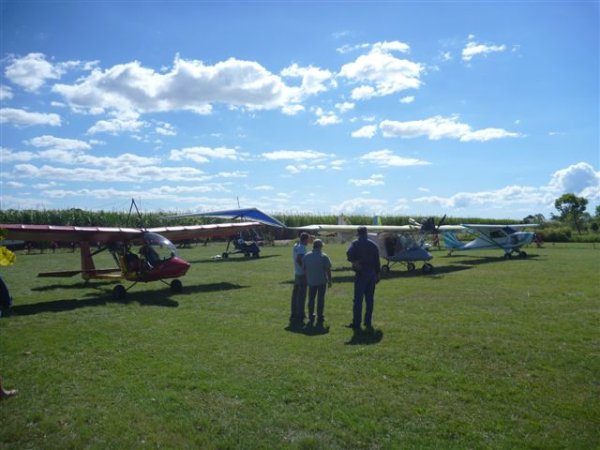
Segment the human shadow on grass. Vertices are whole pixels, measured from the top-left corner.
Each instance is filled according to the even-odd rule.
[[[361,330],[353,330],[353,334],[350,340],[344,343],[347,345],[371,345],[379,343],[383,338],[384,334],[382,330],[377,329],[367,330],[359,329]]]
[[[294,333],[301,334],[308,336],[315,336],[327,334],[329,333],[330,327],[321,325],[320,324],[314,325],[306,324],[308,325],[298,324],[289,324],[285,329],[286,331]]]

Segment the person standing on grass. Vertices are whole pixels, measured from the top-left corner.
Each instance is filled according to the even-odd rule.
[[[308,295],[309,325],[313,326],[315,318],[315,297],[317,297],[317,327],[322,327],[324,322],[324,312],[326,288],[331,286],[332,282],[331,271],[331,262],[328,256],[322,252],[323,242],[319,239],[315,239],[313,246],[313,250],[305,255],[303,260],[303,264],[308,286]]]
[[[352,267],[355,272],[353,308],[353,318],[352,322],[348,327],[359,331],[361,320],[363,298],[365,301],[365,305],[364,325],[368,330],[372,330],[372,317],[374,306],[374,298],[375,288],[380,279],[380,267],[379,251],[377,245],[368,239],[367,227],[361,225],[357,230],[357,239],[353,241],[347,252],[347,259],[352,263]]]
[[[304,256],[307,252],[307,244],[310,236],[305,232],[301,232],[299,240],[293,247],[294,276],[294,285],[291,298],[291,305],[290,326],[303,325],[305,314],[305,304],[307,287],[306,286],[306,279],[302,263]]]

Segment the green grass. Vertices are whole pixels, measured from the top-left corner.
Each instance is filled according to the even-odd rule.
[[[87,287],[78,279],[41,279],[34,276],[41,271],[77,268],[79,255],[69,253],[18,255],[16,265],[1,270],[14,298],[13,314],[0,319],[0,371],[7,387],[20,390],[17,396],[0,402],[0,449],[159,448],[285,448],[312,449],[389,448],[412,449],[469,448],[598,449],[600,365],[599,357],[600,248],[587,244],[547,246],[542,249],[527,249],[532,258],[503,261],[499,251],[466,253],[451,257],[435,251],[433,277],[409,272],[398,266],[377,287],[374,319],[375,333],[355,335],[343,325],[351,321],[352,273],[345,259],[343,245],[327,244],[324,249],[334,263],[334,284],[326,299],[327,333],[300,333],[286,330],[290,304],[292,271],[290,246],[265,247],[259,260],[210,261],[210,257],[223,251],[222,243],[180,251],[192,264],[181,294],[172,294],[160,282],[134,286],[124,302],[111,300],[112,284],[96,282]]]

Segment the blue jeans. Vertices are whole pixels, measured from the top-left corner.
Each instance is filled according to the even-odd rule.
[[[304,275],[295,275],[294,285],[291,300],[291,310],[290,321],[303,321],[305,318],[305,305],[307,289],[306,279]]]
[[[326,284],[321,285],[309,286],[308,293],[309,298],[308,302],[309,320],[312,322],[315,318],[314,312],[315,306],[315,297],[317,297],[317,322],[324,322],[324,302],[325,300]]]
[[[362,303],[364,298],[366,306],[365,308],[364,325],[368,327],[372,326],[372,316],[374,305],[374,295],[377,278],[375,273],[357,273],[355,277],[354,288],[353,311],[353,318],[352,325],[357,328],[360,326],[362,311]]]

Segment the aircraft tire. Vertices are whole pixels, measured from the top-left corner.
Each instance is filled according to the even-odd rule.
[[[408,262],[407,265],[407,269],[410,273],[411,272],[415,270],[415,266],[414,263],[410,262]]]
[[[223,252],[225,253],[222,253],[222,257],[223,259],[227,259],[229,255],[227,252]]]
[[[172,292],[176,293],[180,293],[183,291],[183,287],[182,282],[178,279],[173,279],[170,284],[170,288]]]
[[[512,255],[509,253],[505,253],[504,258],[504,259],[508,260],[512,258]]]
[[[524,251],[520,251],[519,253],[519,257],[521,258],[525,258],[527,257],[527,253]]]
[[[122,285],[118,284],[113,289],[113,299],[118,300],[122,299],[124,298],[126,294],[126,290],[125,289]]]
[[[381,267],[381,274],[385,276],[386,275],[390,272],[390,268],[388,264],[386,264]]]
[[[434,268],[433,267],[431,264],[427,263],[425,263],[422,268],[422,270],[424,274],[429,274],[433,273]]]
[[[260,255],[259,252],[255,252],[251,255],[255,258],[259,258]]]

